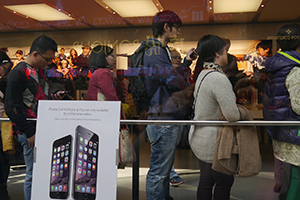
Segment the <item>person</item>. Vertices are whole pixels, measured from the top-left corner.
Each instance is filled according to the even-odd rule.
[[[0,199],[3,200],[8,200],[9,198],[8,192],[7,189],[7,182],[10,170],[9,161],[6,154],[3,151],[2,139],[1,132],[0,133]],[[1,106],[0,113],[0,117],[3,117],[4,112],[4,108],[5,88],[5,80],[3,80],[3,77],[9,72],[11,67],[12,67],[12,63],[10,59],[6,53],[2,51],[0,51],[0,64],[1,62],[0,69],[0,74],[1,78],[0,89],[1,103],[0,101]]]
[[[60,58],[56,57],[52,60],[52,62],[49,66],[51,65],[51,69],[52,68],[58,69],[58,66],[62,65],[61,64]]]
[[[228,53],[227,53],[228,59],[227,57],[228,63],[227,65],[222,67],[222,68],[224,72],[228,77],[233,87],[234,87],[238,80],[237,76],[239,73],[239,71],[237,65],[237,60],[235,56],[229,53]],[[231,43],[229,39],[227,38],[223,38],[226,44],[226,49],[227,51],[228,52],[231,45]]]
[[[260,79],[259,70],[265,67],[265,64],[266,60],[272,56],[272,41],[270,40],[263,40],[256,45],[256,53],[258,57],[256,57],[249,55],[244,54],[244,60],[246,60],[250,62],[252,64],[253,68],[253,74],[256,79]],[[246,72],[246,74],[249,74],[251,72]]]
[[[62,60],[61,62],[61,66],[58,66],[58,67],[57,71],[61,73],[63,76],[61,77],[73,80],[72,74],[71,73],[68,67],[68,61],[66,60]]]
[[[227,57],[227,51],[225,47],[225,42],[220,37],[213,35],[204,35],[199,41],[198,52],[203,61],[203,69],[198,76],[194,91],[195,105],[195,113],[194,120],[219,120],[222,115],[229,121],[235,121],[239,120],[240,116],[236,103],[236,98],[229,80],[223,71],[221,66],[225,66],[228,64]],[[213,170],[212,165],[214,154],[217,131],[217,126],[191,126],[191,129],[189,133],[189,140],[191,148],[193,152],[199,160],[200,172],[201,172],[200,179],[197,191],[197,200],[212,200],[212,190],[214,190],[214,200],[230,200],[230,191],[234,181],[233,175],[227,175]]]
[[[186,85],[188,77],[184,77],[184,74],[180,74],[176,71],[175,71],[171,61],[172,60],[170,51],[167,45],[170,42],[175,42],[178,37],[182,23],[178,15],[172,11],[165,10],[155,15],[152,25],[153,37],[143,42],[137,51],[144,51],[143,60],[143,67],[152,71],[152,76],[145,76],[145,86],[149,94],[153,94],[149,103],[149,109],[147,118],[152,120],[165,119],[178,119],[175,108],[170,106],[166,106],[171,94],[184,89]],[[151,145],[150,168],[147,174],[146,181],[146,195],[148,200],[165,200],[173,199],[170,195],[169,188],[170,176],[170,172],[174,162],[175,153],[178,137],[179,139],[179,126],[175,125],[148,125],[146,129],[149,140]],[[182,68],[181,72],[191,64],[192,60],[190,56],[194,49],[188,51],[187,56],[184,60],[184,65],[179,66]]]
[[[21,50],[17,50],[15,54],[17,59],[13,64],[12,70],[19,62],[24,61],[23,55],[23,51]]]
[[[263,103],[264,89],[267,78],[267,71],[264,67],[263,69],[259,70],[260,74],[260,78],[255,85],[255,86],[258,90],[258,101],[259,105],[261,103]]]
[[[174,167],[174,163],[173,165],[170,174],[170,185],[173,186],[178,186],[186,182],[186,180],[181,178],[175,170]],[[170,48],[171,53],[172,63],[174,67],[175,71],[176,70],[180,69],[180,67],[182,59],[180,53],[174,48]],[[190,69],[189,72],[187,69],[187,73],[190,73]],[[188,81],[190,81],[190,75],[189,77],[188,75],[189,79]]]
[[[266,61],[266,69],[268,73],[263,102],[263,115],[265,120],[274,121],[299,121],[300,119],[299,93],[300,79],[300,41],[299,37],[300,33],[300,24],[287,24],[280,28],[277,33],[277,44],[282,49]],[[267,134],[272,138],[273,150],[275,158],[283,162],[283,174],[285,174],[285,169],[284,164],[286,163],[290,164],[290,175],[286,178],[290,178],[288,183],[289,187],[283,182],[280,194],[281,199],[293,200],[300,199],[300,181],[300,160],[299,154],[300,146],[299,127],[291,126],[267,126],[266,129]],[[289,189],[283,190],[284,186]]]
[[[91,49],[92,48],[88,45],[83,45],[82,48],[82,54],[80,54],[80,55],[77,59],[77,64],[79,67],[88,68],[89,66],[89,57]]]
[[[172,59],[172,63],[174,67],[174,71],[175,70],[179,73],[183,73],[185,78],[187,77],[187,81],[186,79],[188,85],[193,84],[193,82],[191,78],[191,70],[188,66],[188,68],[183,68],[179,66],[185,63],[182,63],[182,58],[180,52],[178,52],[175,48],[171,48],[170,46],[171,57]],[[185,70],[182,72],[178,71],[180,70]]]
[[[19,141],[23,147],[24,160],[26,165],[26,173],[24,185],[24,200],[31,200],[32,170],[33,172],[33,152],[35,141],[35,132],[36,124],[31,121],[27,121],[27,118],[37,118],[37,108],[39,100],[50,99],[60,99],[64,97],[59,95],[63,91],[59,91],[55,94],[49,94],[47,90],[48,85],[44,78],[43,71],[44,68],[51,63],[55,56],[55,52],[57,51],[57,45],[54,40],[44,35],[42,35],[34,40],[30,49],[29,56],[24,61],[19,63],[9,74],[7,80],[7,85],[5,103],[5,111],[8,116],[14,125],[13,129],[17,135]]]
[[[76,68],[77,64],[78,55],[77,51],[73,48],[70,50],[70,54],[68,58],[69,59],[67,59],[71,67],[72,68]]]
[[[73,77],[76,77],[75,82],[75,89],[78,90],[87,90],[88,87],[86,83],[88,78],[87,77],[89,74],[90,73],[89,68],[89,57],[91,49],[92,48],[88,45],[83,45],[82,48],[82,53],[77,59],[77,63],[78,69],[77,67],[76,71],[73,70]],[[77,73],[78,71],[78,74],[74,74],[75,71]]]
[[[57,57],[61,60],[59,61],[67,60],[67,56],[65,54],[65,49],[63,48],[60,49],[60,54],[57,55]]]
[[[93,74],[90,79],[88,89],[88,94],[89,100],[99,100],[116,101],[120,101],[124,100],[123,95],[122,85],[118,83],[114,75],[113,69],[116,69],[116,62],[115,55],[113,49],[107,46],[97,45],[99,46],[94,47],[91,53],[89,61],[89,67],[95,69]]]
[[[267,78],[267,70],[265,68],[261,68],[263,69],[259,70],[260,74],[260,78],[255,84],[255,88],[257,88],[258,96],[258,104],[262,104],[263,103],[264,89]],[[261,139],[260,141],[262,145],[265,143],[265,128],[264,126],[260,126],[260,131]],[[276,182],[279,185],[276,185],[274,191],[276,191],[280,190],[279,187],[281,184],[280,177],[278,181],[277,176],[276,174],[275,178]],[[271,139],[269,138],[268,140],[271,145]],[[276,164],[275,165],[276,167]]]

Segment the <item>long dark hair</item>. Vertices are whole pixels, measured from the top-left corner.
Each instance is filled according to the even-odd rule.
[[[107,62],[106,57],[112,53],[113,53],[113,49],[111,47],[103,45],[99,45],[93,48],[91,53],[89,57],[89,67],[92,68],[96,69],[101,68],[108,68],[109,66]]]
[[[225,46],[226,45],[225,41],[221,38],[217,36],[213,35],[204,35],[199,41],[197,45],[197,51],[199,55],[199,59],[200,59],[204,62],[214,62],[215,56],[216,58],[216,53],[220,53],[220,52]]]

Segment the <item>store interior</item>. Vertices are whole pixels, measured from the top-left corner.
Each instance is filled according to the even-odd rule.
[[[32,41],[39,36],[44,34],[54,39],[58,45],[58,54],[61,48],[65,48],[65,55],[69,56],[70,50],[75,49],[79,56],[82,52],[82,45],[88,45],[92,48],[101,44],[113,47],[117,55],[117,70],[128,70],[128,58],[139,46],[141,42],[152,36],[151,24],[155,13],[162,10],[171,10],[177,13],[182,20],[183,24],[181,28],[180,35],[176,42],[168,45],[177,49],[183,58],[189,49],[197,47],[198,40],[204,35],[213,34],[231,40],[231,46],[228,52],[236,57],[238,69],[241,73],[253,71],[252,64],[244,59],[245,55],[257,56],[256,51],[256,46],[260,41],[267,40],[272,42],[273,56],[277,49],[275,34],[282,25],[289,23],[300,23],[300,0],[193,0],[189,1],[169,0],[143,0],[138,1],[122,0],[14,0],[5,1],[0,0],[0,48],[6,51],[11,60],[16,62],[16,51],[22,50],[25,58],[29,51]],[[269,142],[267,135],[260,134],[260,138],[265,137],[264,143],[260,145],[263,163],[262,170],[259,175],[245,179],[237,178],[232,191],[231,200],[249,200],[278,199],[278,194],[273,192],[274,183],[274,168],[272,150],[272,146]],[[179,187],[171,187],[171,193],[175,199],[194,199],[199,178],[199,168],[196,158],[190,149],[177,149],[175,164],[175,169],[187,182]],[[146,173],[149,167],[150,153],[149,142],[145,141],[144,134],[140,134],[138,138],[141,147],[140,152],[139,198],[145,200],[145,183]],[[132,199],[132,165],[128,164],[124,169],[118,169],[118,199]],[[12,171],[8,185],[11,199],[23,199],[22,188],[24,176]],[[251,112],[254,120],[263,120],[262,113],[262,105],[252,98],[257,98],[257,92],[249,101],[240,100]],[[86,100],[86,91],[79,90],[73,98],[79,100]],[[126,100],[130,104],[134,114],[134,105],[130,95]],[[191,66],[192,72],[196,64],[195,61]],[[18,166],[23,163],[13,163]],[[50,10],[50,14],[45,13]],[[138,4],[142,2],[147,4]]]

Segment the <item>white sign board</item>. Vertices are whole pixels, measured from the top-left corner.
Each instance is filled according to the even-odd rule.
[[[33,168],[32,200],[49,199],[67,199],[71,200],[75,199],[82,200],[116,199],[117,177],[117,172],[116,153],[118,148],[118,144],[120,117],[120,102],[100,101],[39,101],[38,117],[37,121],[35,161]]]

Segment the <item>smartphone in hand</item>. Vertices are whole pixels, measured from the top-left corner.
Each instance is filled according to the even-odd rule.
[[[197,58],[198,54],[196,50],[196,49],[190,54],[190,58],[193,59],[193,60]]]

